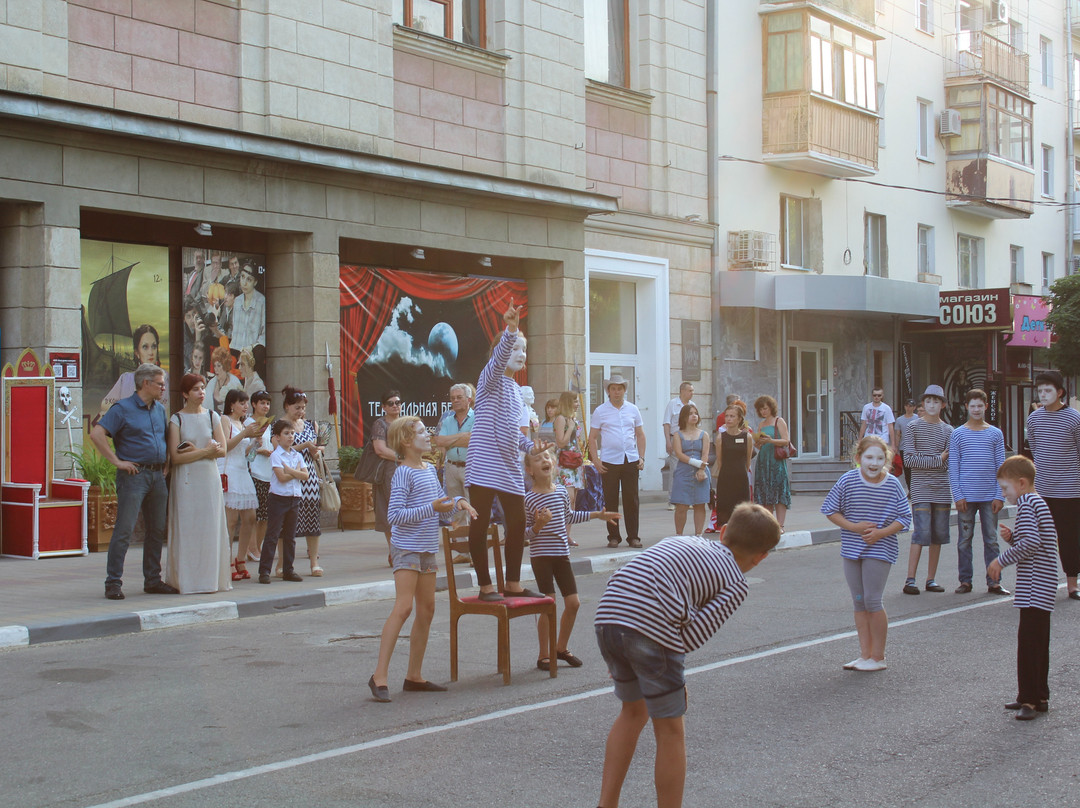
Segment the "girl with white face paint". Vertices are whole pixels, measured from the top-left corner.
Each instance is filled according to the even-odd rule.
[[[860,646],[859,657],[844,665],[843,669],[867,672],[885,670],[885,648],[888,622],[882,598],[889,571],[898,558],[898,533],[908,529],[911,523],[911,509],[901,482],[886,471],[891,458],[891,450],[880,436],[866,436],[858,443],[855,454],[859,467],[844,474],[828,494],[820,511],[842,530],[841,554],[845,575],[854,604],[854,618]]]

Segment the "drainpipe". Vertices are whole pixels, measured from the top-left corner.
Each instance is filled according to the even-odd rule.
[[[717,19],[720,0],[706,0],[706,57],[707,165],[707,206],[708,220],[714,229],[710,255],[711,291],[710,311],[711,315],[711,344],[712,394],[714,409],[718,409],[719,397],[721,392],[719,372],[721,352],[722,330],[719,318],[719,282],[720,262],[718,182],[717,105],[718,94],[717,37]]]
[[[1074,250],[1073,238],[1075,215],[1073,206],[1076,198],[1075,187],[1076,181],[1075,170],[1074,137],[1075,95],[1076,91],[1073,58],[1072,28],[1073,22],[1073,0],[1065,0],[1065,25],[1067,96],[1066,171],[1066,202],[1065,233],[1066,254],[1068,263],[1065,268],[1065,275],[1074,273],[1072,265]]]

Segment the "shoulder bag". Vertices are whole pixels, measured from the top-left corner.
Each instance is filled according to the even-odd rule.
[[[785,446],[783,446],[774,444],[774,456],[776,460],[788,460],[786,459],[797,457],[797,451],[793,444],[790,442]],[[777,428],[777,433],[779,433],[779,429]],[[778,424],[780,419],[777,419]]]
[[[320,506],[322,510],[330,512],[338,512],[341,507],[341,498],[335,482],[329,472],[322,454],[318,454],[315,458],[315,463],[318,472],[320,491]]]

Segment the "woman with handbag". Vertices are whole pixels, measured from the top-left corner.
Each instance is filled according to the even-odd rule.
[[[309,477],[301,482],[301,495],[298,507],[295,535],[305,535],[312,577],[320,577],[325,573],[319,562],[318,550],[321,533],[321,490],[319,472],[314,458],[322,454],[324,447],[318,444],[318,422],[306,420],[307,395],[302,391],[287,385],[283,390],[284,418],[293,425],[295,433],[293,449],[300,452],[305,461]]]
[[[753,497],[755,502],[774,512],[783,533],[787,510],[791,503],[791,497],[787,459],[794,455],[788,428],[784,420],[778,416],[778,404],[772,396],[764,395],[756,399],[754,407],[761,420],[758,431],[755,435],[755,443],[759,449],[755,470]]]
[[[701,535],[705,527],[706,509],[711,490],[708,466],[710,451],[710,438],[708,433],[700,428],[700,416],[695,405],[687,404],[681,408],[678,418],[678,428],[672,435],[672,452],[679,461],[672,474],[670,501],[675,507],[674,518],[676,535],[684,535],[688,509],[693,506],[695,535]]]
[[[579,400],[576,394],[567,391],[560,394],[557,404],[557,413],[553,422],[554,441],[557,448],[558,467],[555,476],[555,482],[564,486],[568,492],[570,504],[570,510],[574,512],[577,492],[584,489],[583,459],[579,442],[579,425],[576,419]],[[570,528],[567,524],[568,541],[571,546],[578,546],[577,542],[570,538]]]

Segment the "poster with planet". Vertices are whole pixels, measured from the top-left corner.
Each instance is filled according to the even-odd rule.
[[[432,429],[449,407],[449,388],[460,381],[475,384],[488,358],[489,347],[503,327],[502,313],[511,297],[519,306],[527,303],[526,285],[520,281],[411,272],[381,268],[342,266],[341,284],[342,322],[342,392],[344,417],[343,442],[359,446],[376,418],[382,416],[381,400],[386,390],[399,390],[403,402],[402,415],[417,415]]]

